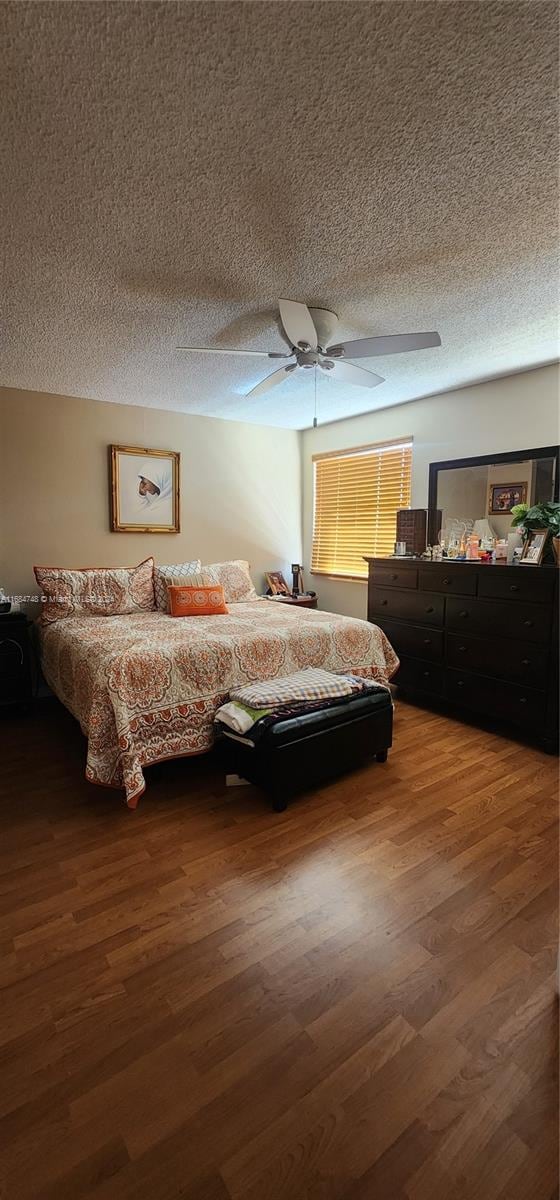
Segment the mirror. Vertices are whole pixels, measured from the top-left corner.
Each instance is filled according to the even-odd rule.
[[[517,452],[430,464],[429,526],[428,540],[431,545],[437,541],[441,530],[449,529],[453,521],[476,527],[481,537],[490,536],[500,539],[506,538],[511,526],[511,509],[518,503],[532,504],[558,499],[558,446]]]

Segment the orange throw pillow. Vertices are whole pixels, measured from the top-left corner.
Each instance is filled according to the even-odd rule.
[[[212,584],[208,586],[168,586],[168,592],[170,612],[172,617],[204,616],[208,615],[227,614],[229,610],[225,603],[223,586]]]

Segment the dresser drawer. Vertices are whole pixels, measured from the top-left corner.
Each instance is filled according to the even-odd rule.
[[[428,624],[438,627],[443,625],[444,600],[442,596],[430,593],[408,592],[397,590],[385,590],[374,587],[371,596],[371,610],[374,621],[376,612],[381,616],[402,618],[417,623]]]
[[[434,591],[439,591],[453,594],[476,595],[476,577],[474,573],[472,564],[466,563],[460,566],[451,566],[444,564],[427,569],[419,569],[419,588]]]
[[[27,673],[21,672],[15,676],[0,677],[0,707],[5,707],[16,704],[27,703],[31,698],[31,683]]]
[[[404,657],[398,671],[392,679],[392,683],[434,696],[443,694],[444,672],[443,667],[412,658]]]
[[[0,677],[7,675],[12,675],[24,669],[25,661],[25,656],[24,647],[18,637],[11,634],[8,636],[3,636],[0,632]]]
[[[549,602],[553,598],[555,570],[546,568],[516,566],[510,569],[497,567],[488,568],[488,573],[480,572],[479,578],[478,595],[484,597],[533,602]]]
[[[446,602],[446,625],[451,630],[477,633],[485,636],[518,638],[526,642],[546,643],[550,637],[551,611],[549,606],[521,603],[496,602],[467,598],[450,597]]]
[[[546,712],[546,694],[532,689],[479,675],[448,669],[445,674],[445,694],[450,701],[463,705],[475,711],[500,720],[512,721],[531,729],[538,729],[544,720]]]
[[[471,670],[538,689],[545,689],[547,685],[549,656],[547,649],[535,644],[499,639],[475,637],[468,634],[462,635],[449,632],[447,636],[447,653],[446,660],[450,667]]]
[[[416,568],[405,568],[397,566],[393,567],[375,568],[372,577],[373,586],[407,588],[416,589],[418,582],[418,572]]]
[[[392,621],[380,617],[377,623],[386,634],[399,657],[406,655],[425,660],[438,661],[443,658],[443,632],[440,630]]]

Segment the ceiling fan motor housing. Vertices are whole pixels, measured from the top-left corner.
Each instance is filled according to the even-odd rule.
[[[298,366],[308,369],[315,367],[320,362],[320,353],[312,350],[301,350],[296,348],[294,352],[296,356]]]

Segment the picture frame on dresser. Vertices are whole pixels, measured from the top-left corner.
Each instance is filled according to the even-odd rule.
[[[550,532],[547,528],[542,530],[533,530],[528,533],[522,548],[521,554],[519,558],[519,564],[523,566],[530,565],[537,566],[541,564]]]

